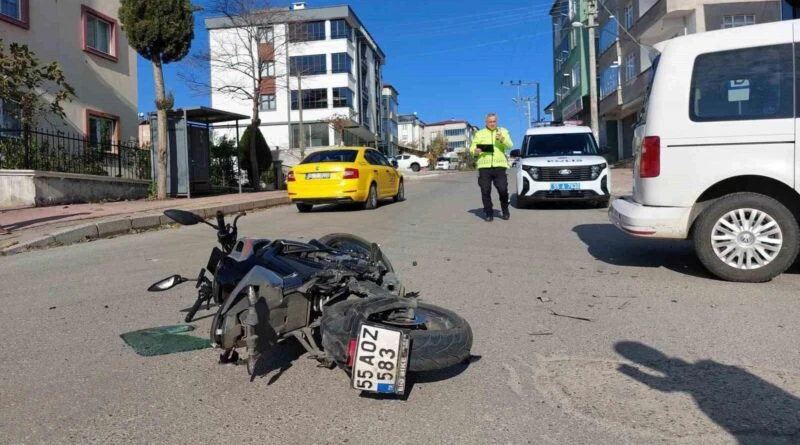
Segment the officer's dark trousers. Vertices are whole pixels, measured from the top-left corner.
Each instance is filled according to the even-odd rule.
[[[507,179],[506,168],[502,167],[493,167],[491,168],[480,168],[478,181],[481,191],[484,211],[488,215],[493,213],[493,206],[491,196],[491,187],[493,182],[498,191],[501,208],[505,213],[508,209],[508,183]]]

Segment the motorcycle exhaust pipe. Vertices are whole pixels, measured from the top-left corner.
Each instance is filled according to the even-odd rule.
[[[245,321],[246,341],[246,346],[248,350],[248,357],[247,361],[249,374],[253,375],[258,358],[258,354],[256,349],[258,338],[255,329],[259,321],[256,306],[258,299],[258,295],[254,286],[248,286],[248,298],[249,304],[248,313]]]

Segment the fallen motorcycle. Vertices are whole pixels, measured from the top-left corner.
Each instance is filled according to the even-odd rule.
[[[197,299],[184,320],[189,323],[204,302],[209,310],[213,301],[218,306],[210,331],[211,346],[221,349],[220,362],[239,362],[238,348],[245,348],[248,373],[253,373],[260,354],[284,340],[294,338],[325,368],[339,367],[349,374],[353,388],[368,392],[405,394],[407,372],[440,370],[469,360],[473,337],[471,327],[465,319],[452,311],[421,301],[416,293],[406,293],[388,259],[378,245],[351,234],[332,233],[306,243],[290,240],[244,237],[238,238],[237,222],[244,213],[237,215],[232,224],[226,224],[222,212],[216,212],[216,225],[189,211],[170,209],[163,213],[181,225],[207,224],[217,230],[218,241],[222,248],[214,247],[206,265],[195,279],[173,275],[153,284],[148,291],[164,291],[187,281],[196,281]]]

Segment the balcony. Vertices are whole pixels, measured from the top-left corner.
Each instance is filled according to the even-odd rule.
[[[669,39],[679,34],[683,34],[684,27],[690,25],[685,22],[685,18],[693,12],[701,3],[683,0],[658,0],[655,4],[646,11],[634,24],[630,30],[631,34],[635,36],[643,43],[650,45]]]
[[[641,102],[642,101],[649,82],[650,73],[652,68],[649,68],[641,73],[631,82],[625,84],[622,89],[622,101],[623,109],[626,110],[638,107]]]

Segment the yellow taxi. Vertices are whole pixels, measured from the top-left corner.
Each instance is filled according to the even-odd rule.
[[[300,212],[308,212],[317,204],[342,203],[358,203],[367,209],[375,209],[381,199],[392,198],[395,202],[405,200],[403,176],[381,152],[369,147],[332,147],[311,153],[287,173],[287,188],[290,201],[295,204]]]

